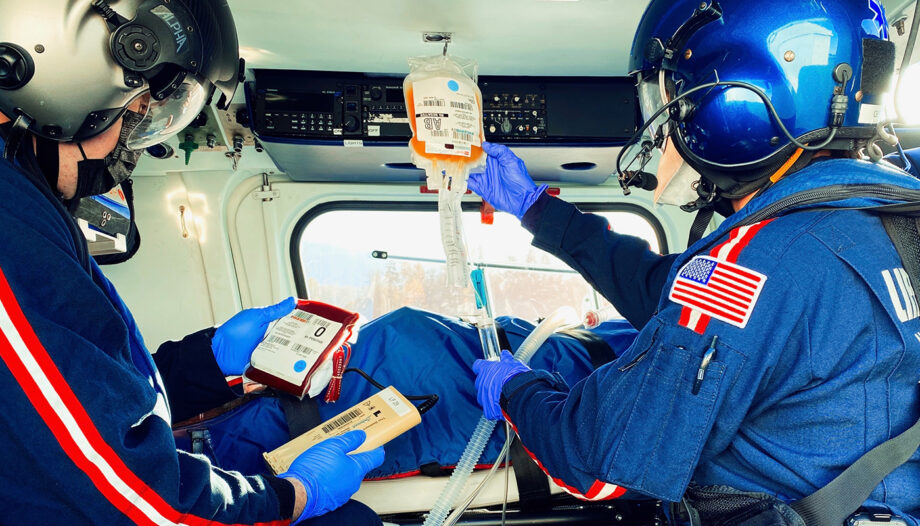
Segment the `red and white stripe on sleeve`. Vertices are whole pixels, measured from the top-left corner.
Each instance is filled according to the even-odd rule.
[[[599,480],[595,480],[585,493],[580,492],[577,488],[552,475],[534,454],[522,444],[524,450],[544,473],[550,478],[553,483],[571,495],[581,500],[588,501],[598,501],[616,499],[626,493],[627,489],[617,485],[604,482]],[[503,415],[514,431],[518,433],[517,427],[510,419],[508,415],[503,410]]]
[[[89,479],[106,500],[137,524],[163,526],[198,526],[223,524],[177,511],[133,472],[104,440],[88,414],[43,346],[22,311],[1,269],[0,271],[0,358],[12,373],[38,414],[69,458]],[[290,523],[288,519],[260,523],[256,526],[284,526]]]

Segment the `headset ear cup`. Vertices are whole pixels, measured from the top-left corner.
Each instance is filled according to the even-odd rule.
[[[155,100],[163,100],[172,95],[188,76],[197,77],[207,64],[199,21],[184,3],[177,1],[165,4],[157,0],[144,0],[139,6],[134,18],[114,29],[110,41],[110,49],[117,63],[128,71],[142,76],[149,84],[151,94]]]
[[[126,69],[133,72],[145,72],[157,65],[160,54],[160,41],[152,30],[138,24],[127,24],[118,28],[112,36],[111,43],[111,50],[117,62]]]
[[[0,43],[0,89],[7,90],[16,90],[26,85],[32,78],[35,70],[34,63],[30,54],[24,49],[16,44],[8,43]]]

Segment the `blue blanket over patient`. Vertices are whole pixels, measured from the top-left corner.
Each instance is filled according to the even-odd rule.
[[[477,329],[459,319],[410,308],[401,308],[363,325],[348,366],[362,369],[383,385],[392,385],[404,395],[437,394],[440,399],[433,409],[422,416],[422,423],[385,446],[386,458],[381,466],[369,473],[368,478],[386,478],[418,472],[420,466],[433,463],[443,466],[455,466],[483,412],[476,400],[472,362],[483,356]],[[210,429],[215,458],[222,467],[252,473],[265,472],[260,453],[274,449],[289,440],[287,428],[276,398],[263,398],[245,405],[231,417]],[[530,364],[532,368],[558,372],[573,386],[593,370],[588,351],[572,337],[558,334],[550,337],[534,356]],[[377,389],[358,375],[351,373],[344,376],[341,397],[337,403],[329,404],[320,401],[319,410],[323,420],[327,420],[375,393]],[[636,332],[625,320],[606,322],[592,331],[603,339],[616,354],[625,349],[633,342]],[[515,350],[535,326],[518,318],[499,317],[496,322],[504,329],[511,347]],[[480,464],[493,464],[504,442],[503,427],[499,425],[480,460]]]

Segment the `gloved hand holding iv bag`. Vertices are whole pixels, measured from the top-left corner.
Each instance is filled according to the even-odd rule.
[[[526,212],[546,189],[547,185],[537,186],[531,178],[523,161],[504,145],[484,142],[482,146],[483,150],[487,155],[486,170],[482,173],[471,173],[468,180],[468,188],[499,210],[510,213],[521,219]]]

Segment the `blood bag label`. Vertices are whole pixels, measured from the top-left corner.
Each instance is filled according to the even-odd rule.
[[[481,146],[480,115],[481,111],[471,84],[446,77],[435,77],[413,83],[412,93],[414,100],[416,124],[415,136],[417,140],[425,143],[426,154],[446,154],[466,157],[470,157],[472,145]]]
[[[401,398],[396,395],[390,387],[380,392],[379,395],[400,417],[404,416],[410,412],[410,408],[403,402]]]
[[[342,327],[342,324],[295,308],[291,314],[279,320],[266,337],[256,348],[251,357],[251,362],[254,367],[296,385],[301,385],[306,376]]]

